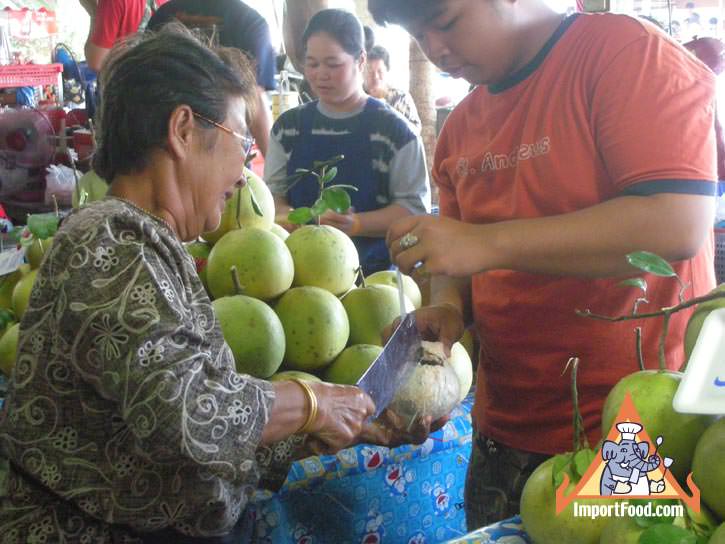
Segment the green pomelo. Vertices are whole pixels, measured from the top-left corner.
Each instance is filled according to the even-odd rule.
[[[226,202],[219,226],[216,230],[202,234],[203,238],[213,245],[227,232],[243,227],[256,227],[268,230],[273,224],[275,213],[274,200],[271,192],[264,181],[250,170],[245,168],[245,174],[247,182],[243,188],[237,188]],[[252,191],[262,214],[262,216],[257,215],[253,208],[251,195]]]
[[[21,320],[28,306],[34,282],[37,275],[37,268],[25,275],[18,281],[13,290],[12,297],[12,309],[18,321]]]
[[[574,517],[573,502],[568,505],[560,514],[556,515],[555,504],[555,491],[552,474],[554,458],[550,458],[540,465],[531,475],[524,486],[521,497],[520,512],[524,528],[531,540],[537,544],[594,544],[598,543],[604,528],[609,520],[605,515],[593,520],[588,517]],[[602,505],[609,504],[614,504],[614,500],[576,500],[580,504]],[[575,484],[570,482],[564,496],[568,496],[574,491]]]
[[[692,462],[693,480],[700,489],[702,499],[707,506],[721,521],[725,520],[725,419],[720,419],[707,428],[697,442]]]
[[[18,283],[23,276],[29,272],[29,265],[25,264],[12,273],[0,277],[0,307],[10,309],[12,306],[12,293],[16,284]]]
[[[104,198],[107,192],[109,187],[105,180],[97,175],[93,170],[92,170],[82,175],[78,182],[78,190],[74,189],[72,195],[72,204],[73,208],[79,208],[79,194],[84,191],[87,195],[86,199],[86,203],[100,200]]]
[[[709,417],[675,412],[673,408],[673,399],[682,377],[681,373],[673,371],[664,371],[646,370],[627,375],[614,386],[608,395],[604,404],[602,416],[602,435],[606,437],[614,423],[626,393],[630,393],[645,430],[654,443],[658,435],[663,437],[663,442],[658,452],[660,456],[674,459],[671,470],[682,484],[689,472],[696,443],[711,421]]]
[[[688,360],[695,345],[703,324],[706,318],[712,310],[725,307],[725,298],[720,298],[699,304],[696,308],[695,312],[689,318],[685,334],[684,343],[685,354],[686,360]],[[725,283],[715,288],[711,293],[717,292],[725,290]]]
[[[286,239],[286,243],[292,255],[295,270],[294,281],[294,286],[313,286],[323,288],[335,295],[344,293],[353,286],[359,266],[359,260],[357,251],[352,241],[345,233],[331,226],[306,225],[296,230]]]
[[[209,255],[207,267],[207,280],[210,291],[214,298],[238,294],[231,273],[232,266],[236,267],[243,290],[243,294],[264,300],[270,300],[282,294],[291,286],[294,275],[294,267],[291,255],[284,242],[278,237],[267,230],[252,227],[243,229],[232,230],[223,236],[214,246]]]
[[[280,299],[275,308],[284,328],[286,340],[285,364],[295,370],[310,371],[325,366],[334,360],[346,346],[349,335],[349,322],[342,303],[328,291],[317,287],[306,286],[289,289]]]
[[[306,372],[290,370],[286,370],[277,373],[273,375],[269,379],[269,381],[274,382],[287,381],[285,380],[297,379],[314,382],[321,382],[322,380],[318,377],[312,374]]]
[[[53,241],[53,237],[49,237],[44,239],[38,239],[36,238],[28,248],[26,254],[26,258],[31,268],[36,269],[40,267],[43,258],[45,254],[51,246]]]
[[[638,544],[640,535],[645,530],[631,517],[626,516],[622,517],[614,517],[609,519],[603,529],[599,542],[599,544]]]
[[[0,339],[0,370],[9,378],[15,365],[19,335],[19,323],[16,323],[7,329]]]
[[[248,296],[236,295],[216,299],[212,304],[226,341],[234,355],[237,372],[251,375],[258,378],[267,378],[276,372],[281,365],[285,350],[285,341],[284,330],[280,321],[276,314],[266,303]]]
[[[274,223],[269,229],[270,231],[278,236],[284,241],[288,238],[290,234],[288,231],[278,224]]]
[[[347,313],[350,324],[350,344],[364,344],[383,345],[381,334],[384,328],[392,323],[400,314],[400,305],[397,289],[386,285],[370,285],[365,287],[355,288],[346,293],[342,299],[342,303]],[[409,312],[414,310],[412,302],[405,297],[406,310]]]
[[[725,523],[722,523],[714,532],[711,536],[708,544],[725,544]]]
[[[347,347],[334,361],[326,370],[324,376],[326,381],[339,384],[354,385],[359,380],[369,367],[382,351],[382,347],[376,345],[362,344]]]
[[[209,243],[201,241],[196,241],[185,244],[185,248],[194,260],[197,273],[205,289],[209,291],[207,279],[207,270],[208,260],[212,247]]]
[[[473,381],[473,368],[471,360],[465,348],[460,342],[455,342],[451,348],[451,355],[449,359],[449,363],[453,368],[459,380],[461,389],[459,401],[462,401],[468,394],[471,388]]]
[[[397,290],[398,282],[397,272],[392,270],[385,270],[376,272],[365,278],[365,284],[368,285],[378,284],[391,286]],[[401,274],[403,282],[403,290],[405,294],[412,303],[415,309],[420,308],[422,303],[422,297],[420,289],[414,279],[407,275]]]

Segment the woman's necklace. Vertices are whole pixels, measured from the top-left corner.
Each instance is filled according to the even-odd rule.
[[[109,195],[113,198],[122,201],[136,210],[154,219],[159,222],[163,225],[172,233],[176,236],[176,232],[167,221],[160,217],[154,214],[131,201],[125,198],[114,195]]]

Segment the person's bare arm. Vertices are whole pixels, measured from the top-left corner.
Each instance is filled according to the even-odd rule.
[[[79,2],[86,11],[92,19],[95,15],[97,7],[97,0],[79,0]]]
[[[700,249],[713,222],[714,198],[706,196],[663,193],[650,196],[623,196],[576,212],[543,218],[521,219],[489,224],[469,224],[442,217],[414,216],[400,220],[393,225],[388,233],[388,242],[394,261],[407,274],[417,262],[423,262],[429,274],[465,277],[488,270],[507,269],[533,273],[596,278],[615,276],[632,272],[624,256],[628,253],[640,250],[651,251],[670,261],[676,261],[692,257]],[[408,250],[401,249],[399,239],[408,232],[418,237],[419,242]]]
[[[266,156],[269,144],[270,133],[272,126],[272,117],[270,108],[265,91],[262,87],[257,86],[257,104],[255,110],[255,114],[249,125],[250,131],[256,142],[259,149],[263,156]]]
[[[412,215],[411,211],[404,207],[398,204],[392,204],[381,209],[365,212],[351,212],[344,214],[340,214],[329,211],[321,216],[321,223],[331,225],[352,236],[384,237],[390,225],[400,218]]]
[[[100,47],[90,42],[90,40],[86,42],[84,49],[86,60],[90,68],[96,72],[99,72],[106,58],[110,52],[110,49]]]

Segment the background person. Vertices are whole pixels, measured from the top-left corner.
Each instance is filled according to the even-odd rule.
[[[271,109],[265,92],[276,89],[275,74],[275,55],[267,22],[258,12],[240,0],[170,0],[152,16],[148,26],[149,30],[156,30],[166,23],[177,20],[188,27],[202,30],[208,37],[215,35],[218,40],[218,45],[235,48],[243,52],[254,62],[257,82],[256,91],[258,103],[255,107],[254,117],[250,121],[250,131],[263,155],[267,154],[272,118]]]
[[[360,260],[365,274],[389,268],[390,260],[383,236],[392,222],[401,217],[428,212],[430,205],[430,192],[423,148],[420,139],[403,119],[380,101],[365,94],[362,83],[365,60],[363,32],[361,24],[353,14],[342,10],[328,9],[316,13],[310,20],[303,36],[305,51],[304,75],[319,99],[285,112],[274,124],[269,152],[265,162],[265,178],[275,197],[278,215],[285,216],[291,208],[312,205],[319,196],[318,183],[311,175],[290,187],[287,177],[301,168],[312,168],[314,161],[327,160],[342,153],[346,158],[337,164],[338,172],[334,182],[355,185],[359,191],[350,191],[353,209],[343,215],[329,211],[321,217],[321,222],[338,228],[352,237],[360,255]]]
[[[89,33],[84,50],[87,63],[92,70],[98,72],[114,44],[118,41],[145,28],[155,10],[166,2],[166,0],[98,0],[96,4],[91,0],[85,0],[81,3],[91,17]]]
[[[383,46],[375,45],[368,51],[365,74],[365,89],[368,94],[376,98],[383,100],[407,119],[415,129],[418,134],[421,130],[421,121],[412,97],[408,92],[391,87],[387,81],[390,68],[390,57],[388,52]]]
[[[624,275],[634,275],[624,256],[645,249],[668,259],[687,286],[686,299],[705,294],[715,286],[712,236],[717,155],[713,128],[714,74],[651,24],[618,14],[561,16],[539,0],[369,0],[370,10],[378,23],[402,23],[438,68],[478,86],[450,113],[438,141],[432,173],[440,191],[441,217],[419,216],[400,219],[387,235],[394,261],[405,273],[420,261],[432,276],[431,306],[417,311],[417,322],[424,332],[449,344],[459,339],[469,308],[482,342],[474,408],[475,431],[465,495],[466,520],[471,530],[516,514],[521,491],[532,470],[550,455],[572,449],[571,384],[561,373],[569,357],[579,356],[578,386],[581,412],[590,444],[599,438],[602,403],[618,379],[638,369],[632,328],[642,326],[644,359],[650,368],[656,365],[661,324],[656,320],[609,323],[578,317],[574,310],[585,309],[611,316],[630,314],[636,293],[617,285]],[[647,275],[649,309],[676,305],[680,288],[676,281]],[[681,311],[671,320],[666,347],[667,365],[677,369],[683,361],[683,337],[689,313]],[[418,238],[408,249],[401,248],[401,238],[408,233]]]
[[[255,100],[253,78],[238,52],[213,53],[185,32],[170,28],[112,52],[101,75],[103,97],[94,170],[111,182],[109,197],[74,211],[62,224],[40,268],[20,328],[17,359],[0,419],[0,446],[9,463],[7,492],[0,497],[0,530],[4,542],[202,542],[201,537],[221,537],[210,542],[247,542],[253,521],[242,514],[257,484],[281,485],[293,457],[313,452],[332,452],[361,440],[389,445],[398,440],[423,440],[427,422],[410,434],[398,433],[393,418],[365,425],[374,408],[371,399],[356,387],[288,381],[274,384],[235,372],[234,360],[189,254],[181,243],[218,227],[225,199],[243,178],[243,165],[249,146],[245,123],[246,104]]]

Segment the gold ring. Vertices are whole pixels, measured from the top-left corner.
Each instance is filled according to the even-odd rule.
[[[418,237],[411,233],[406,233],[400,240],[400,244],[401,248],[406,250],[411,248],[416,245],[419,241]]]

